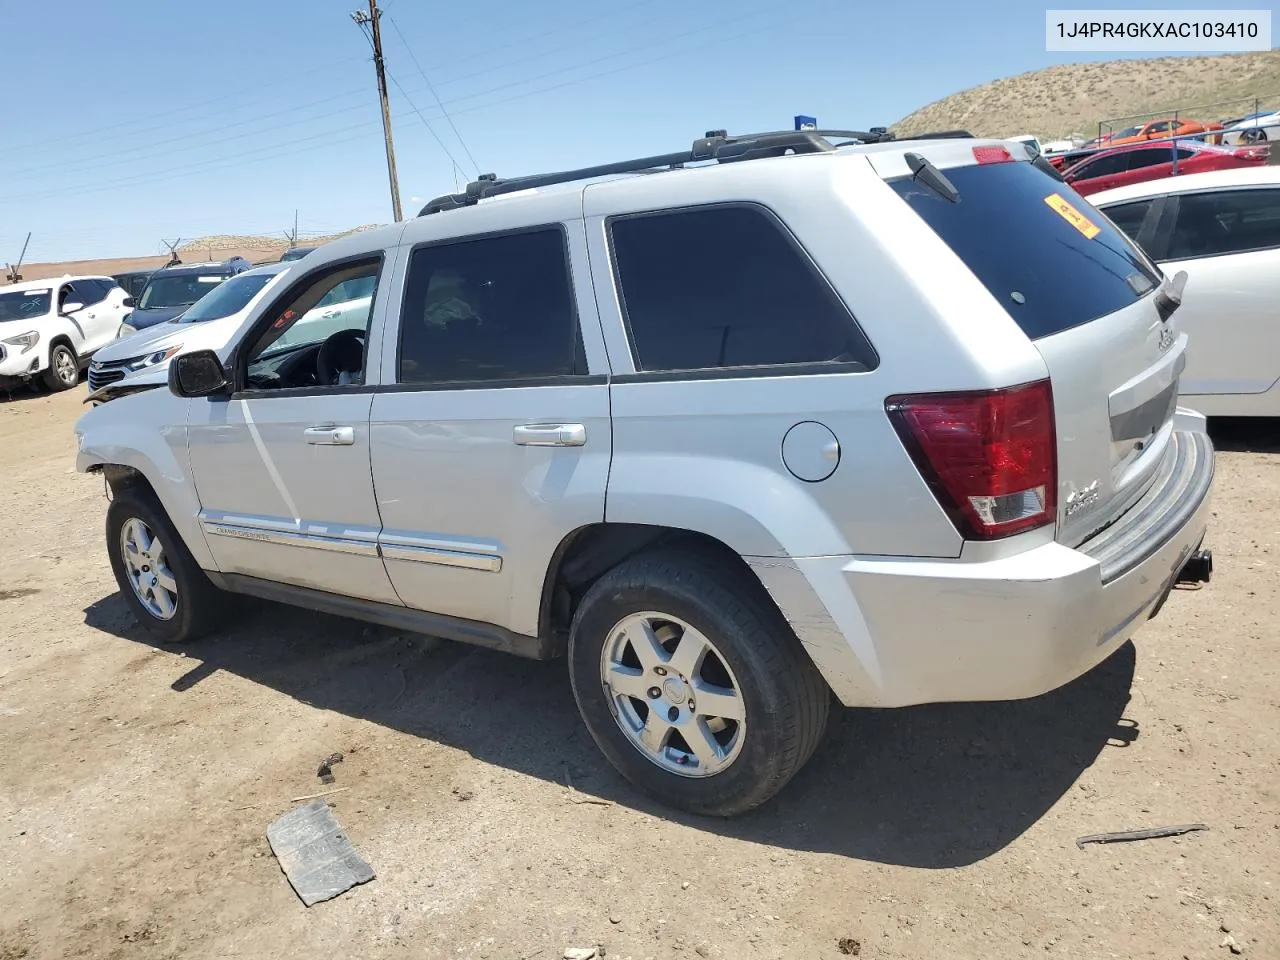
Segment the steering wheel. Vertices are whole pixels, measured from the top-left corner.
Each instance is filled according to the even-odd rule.
[[[316,356],[316,369],[319,382],[323,385],[334,385],[355,382],[351,376],[344,378],[342,374],[355,375],[361,374],[364,358],[365,336],[364,331],[351,329],[334,332],[321,345]]]

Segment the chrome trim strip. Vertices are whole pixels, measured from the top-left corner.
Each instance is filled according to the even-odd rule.
[[[490,555],[447,550],[431,547],[413,546],[405,544],[383,542],[380,546],[383,559],[435,564],[495,573],[500,572],[502,565],[502,557],[498,555]]]
[[[360,556],[377,557],[379,553],[376,541],[328,537],[309,534],[242,526],[213,521],[203,520],[202,526],[206,534],[216,536],[351,554]]]

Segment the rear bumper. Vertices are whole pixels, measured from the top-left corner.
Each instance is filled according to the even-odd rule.
[[[1150,491],[1116,523],[1077,549],[1050,542],[1011,556],[981,562],[850,557],[799,558],[786,561],[759,559],[752,564],[840,700],[848,706],[899,706],[929,702],[1020,699],[1040,695],[1078,677],[1114,652],[1160,607],[1188,558],[1202,543],[1207,528],[1214,464],[1213,449],[1200,416],[1180,409],[1173,447]]]

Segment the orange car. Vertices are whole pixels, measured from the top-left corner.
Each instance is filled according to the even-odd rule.
[[[1215,122],[1203,123],[1195,120],[1166,118],[1165,119],[1149,121],[1142,125],[1125,128],[1104,139],[1105,145],[1109,147],[1154,140],[1162,140],[1177,136],[1193,135],[1223,130],[1223,125]],[[1217,143],[1221,141],[1221,135],[1205,137],[1206,142]]]

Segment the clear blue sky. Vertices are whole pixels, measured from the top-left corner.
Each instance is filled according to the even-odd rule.
[[[154,0],[43,0],[28,4],[6,1],[0,85],[17,112],[7,112],[0,144],[0,262],[16,259],[27,230],[34,231],[27,261],[155,254],[162,237],[278,232],[292,225],[295,207],[304,235],[392,219],[370,46],[349,15],[359,0],[265,0],[256,4],[209,4]],[[426,117],[467,177],[480,169],[510,176],[679,149],[710,127],[740,132],[789,127],[794,113],[814,114],[824,126],[885,126],[919,106],[972,85],[1076,58],[1044,52],[1044,6],[1020,0],[934,0],[866,5],[850,0],[490,0],[482,4],[388,0],[383,24],[396,144],[404,211],[411,216],[423,199],[454,189],[453,164],[413,107]],[[443,118],[429,84],[449,111],[466,149]]]

